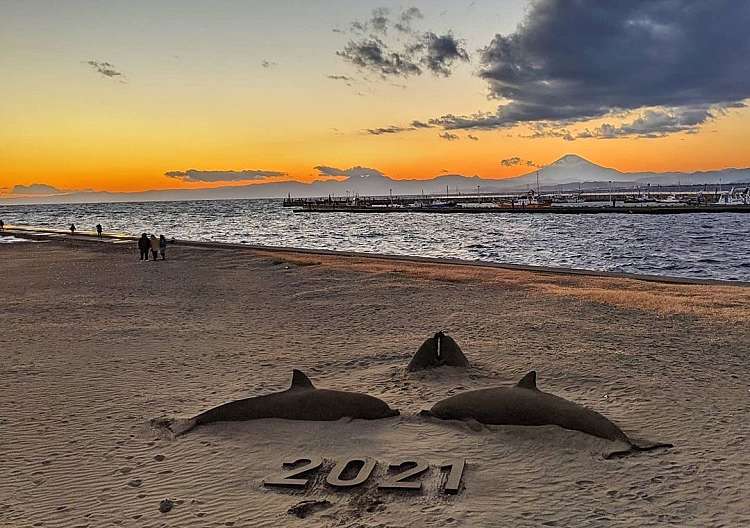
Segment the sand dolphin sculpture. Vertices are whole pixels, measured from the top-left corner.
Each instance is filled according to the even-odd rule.
[[[188,420],[157,424],[166,426],[175,434],[182,434],[197,426],[220,421],[241,421],[268,418],[278,418],[291,420],[332,421],[346,417],[364,419],[380,419],[399,415],[399,411],[392,409],[382,400],[365,394],[316,388],[305,374],[295,368],[290,388],[281,392],[229,402],[208,410]]]
[[[470,366],[467,359],[456,342],[449,336],[440,331],[423,343],[411,360],[407,368],[408,371],[416,371],[439,366],[450,366],[466,368]]]
[[[430,411],[423,411],[423,414],[443,419],[473,419],[483,424],[498,425],[515,425],[530,426],[555,425],[568,429],[580,431],[594,436],[617,442],[622,442],[629,446],[628,450],[609,453],[606,459],[636,451],[646,451],[662,447],[674,447],[670,444],[654,443],[636,444],[616,425],[601,414],[570,401],[539,390],[536,385],[536,372],[532,371],[527,374],[514,386],[489,388],[465,392],[443,400],[435,404]]]

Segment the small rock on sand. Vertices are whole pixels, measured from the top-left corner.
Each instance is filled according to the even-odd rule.
[[[288,513],[296,516],[299,518],[304,518],[311,514],[331,507],[331,502],[327,500],[305,500],[289,508]]]
[[[167,498],[167,499],[162,500],[159,505],[159,511],[162,513],[166,513],[170,511],[174,506],[174,502],[172,500]]]

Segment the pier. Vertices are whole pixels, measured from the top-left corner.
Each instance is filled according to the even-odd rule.
[[[463,206],[436,207],[432,206],[415,207],[405,206],[364,206],[335,204],[312,204],[293,209],[295,213],[364,213],[368,214],[387,213],[474,214],[502,213],[521,214],[645,214],[655,215],[703,213],[750,213],[750,205],[620,205],[616,206],[580,205],[553,205],[547,206],[527,205],[481,207]]]

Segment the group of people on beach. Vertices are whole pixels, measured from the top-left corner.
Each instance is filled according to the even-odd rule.
[[[154,234],[149,235],[143,233],[138,241],[138,245],[140,254],[140,261],[149,260],[149,250],[154,261],[156,261],[158,256],[160,256],[162,261],[166,259],[166,252],[167,240],[163,234],[157,239]]]

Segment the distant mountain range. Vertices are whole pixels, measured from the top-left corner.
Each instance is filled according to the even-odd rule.
[[[0,204],[115,202],[226,199],[302,197],[355,194],[366,196],[387,195],[391,192],[395,195],[443,194],[447,189],[451,192],[473,193],[478,190],[483,193],[523,191],[537,185],[537,170],[509,179],[489,179],[459,175],[442,175],[428,180],[398,180],[390,178],[377,170],[358,167],[345,180],[330,180],[307,183],[291,181],[220,187],[211,189],[183,189],[159,190],[129,193],[88,191],[41,194],[38,189],[55,190],[43,184],[21,186],[11,194],[0,197]],[[750,168],[731,168],[712,171],[685,173],[624,172],[598,165],[571,153],[538,170],[541,190],[605,188],[611,182],[614,187],[626,187],[654,185],[737,184],[750,183]],[[30,188],[35,188],[35,194],[26,194]]]

